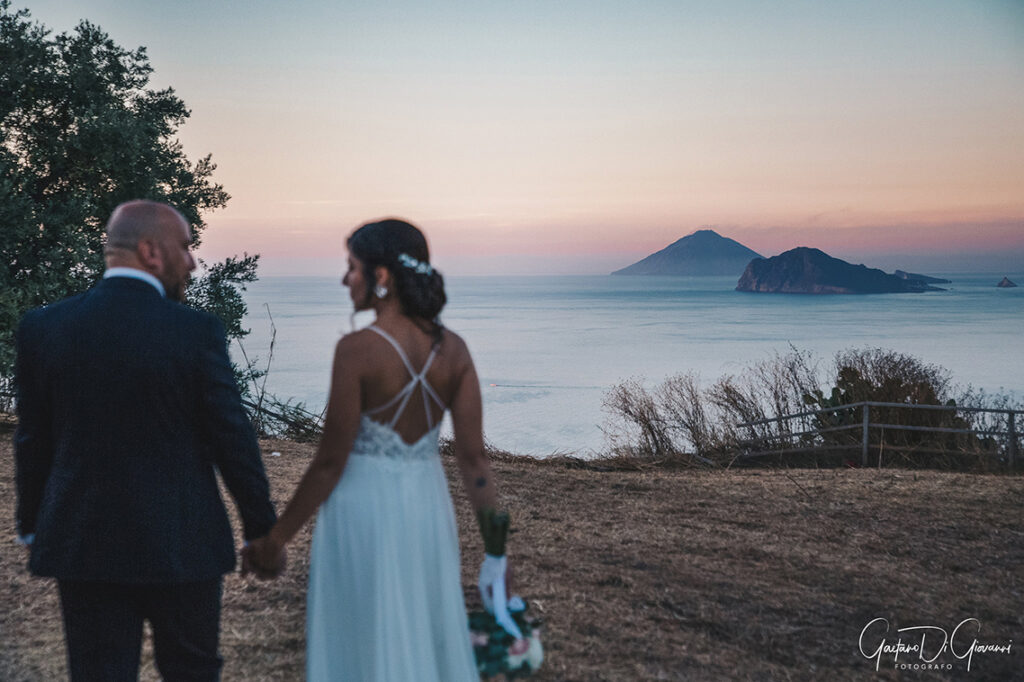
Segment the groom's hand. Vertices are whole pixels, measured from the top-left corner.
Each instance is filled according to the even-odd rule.
[[[255,574],[257,578],[264,580],[279,577],[286,567],[286,551],[284,547],[275,547],[266,536],[249,542],[242,550],[242,575]]]

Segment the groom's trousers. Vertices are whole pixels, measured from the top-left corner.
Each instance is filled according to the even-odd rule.
[[[58,580],[67,643],[69,672],[72,682],[137,682],[144,621],[148,620],[152,629],[155,664],[165,682],[213,682],[218,681],[223,660],[217,655],[222,579],[218,578],[194,583],[126,584]]]

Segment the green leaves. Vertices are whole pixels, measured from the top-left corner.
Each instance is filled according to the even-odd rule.
[[[202,214],[225,205],[230,196],[211,178],[216,167],[209,156],[190,162],[175,135],[190,113],[172,89],[147,89],[152,70],[144,47],[129,50],[116,45],[98,26],[83,20],[73,31],[56,35],[31,20],[28,10],[12,10],[10,0],[0,0],[0,293],[0,377],[9,376],[13,365],[13,335],[18,319],[27,310],[86,290],[99,278],[104,266],[102,250],[105,220],[120,202],[143,197],[173,204],[190,222],[197,245],[205,225]],[[257,257],[245,255],[214,266],[189,290],[195,305],[220,315],[231,338],[244,335],[239,322],[246,309],[238,288],[255,279]]]
[[[186,300],[190,305],[218,316],[224,325],[227,337],[232,340],[244,337],[250,332],[241,328],[241,321],[247,311],[242,292],[246,284],[255,281],[259,256],[245,254],[241,257],[229,257],[225,261],[209,266],[204,262],[199,261],[203,271],[200,277],[191,281],[186,293]]]

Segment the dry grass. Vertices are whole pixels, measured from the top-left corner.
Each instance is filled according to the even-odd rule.
[[[547,662],[538,680],[707,680],[1024,679],[1022,654],[975,654],[970,673],[948,654],[939,660],[953,662],[953,672],[898,671],[884,658],[879,675],[856,648],[861,629],[874,617],[888,618],[894,628],[928,624],[952,628],[966,617],[979,618],[982,642],[1024,642],[1024,515],[1024,478],[924,471],[864,470],[597,470],[566,460],[551,464],[498,456],[494,461],[504,499],[513,512],[516,530],[510,546],[517,588],[546,623]],[[268,585],[229,576],[226,581],[222,643],[226,680],[299,680],[303,673],[304,590],[309,536],[308,528],[292,547],[288,577]],[[27,576],[20,549],[9,547],[1,556],[0,679],[12,682],[65,678],[61,625],[52,582]],[[265,441],[267,467],[278,505],[284,502],[312,454],[311,446]],[[457,482],[454,486],[463,546],[463,581],[471,605],[478,601],[472,587],[482,547]],[[0,494],[7,502],[0,517],[0,534],[12,536],[13,480],[10,436],[0,436]],[[148,656],[142,679],[156,679]]]

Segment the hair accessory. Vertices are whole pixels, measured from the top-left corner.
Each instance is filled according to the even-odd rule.
[[[428,263],[420,261],[405,253],[400,253],[398,257],[399,262],[407,268],[415,270],[419,274],[429,275],[434,273],[434,268]]]
[[[382,299],[386,297],[388,293],[388,290],[386,286],[379,284],[375,286],[374,291],[376,297]]]

